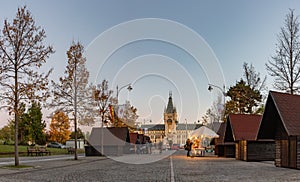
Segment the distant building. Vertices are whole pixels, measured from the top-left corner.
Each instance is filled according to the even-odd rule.
[[[164,123],[162,124],[148,124],[140,125],[142,126],[138,129],[139,133],[143,133],[149,136],[152,142],[157,143],[161,141],[164,139],[174,144],[185,144],[185,143],[191,132],[198,128],[202,126],[202,124],[195,124],[179,123],[176,109],[173,105],[172,97],[172,93],[170,92],[169,94],[169,98],[167,106],[164,110]]]

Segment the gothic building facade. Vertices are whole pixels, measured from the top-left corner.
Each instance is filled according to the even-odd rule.
[[[164,120],[165,132],[165,136],[168,141],[172,141],[174,143],[179,143],[177,142],[176,131],[176,127],[178,123],[177,116],[177,114],[176,107],[173,106],[172,95],[172,93],[170,92],[167,106],[164,111]]]
[[[185,120],[185,123],[180,123],[178,120],[178,116],[176,108],[173,104],[172,92],[169,93],[168,103],[164,110],[163,119],[164,119],[163,124],[142,124],[140,128],[137,130],[141,133],[145,133],[143,134],[148,135],[153,143],[157,143],[161,141],[163,141],[174,144],[181,144],[181,145],[185,144],[186,140],[189,136],[191,132],[198,128],[202,126],[202,124],[188,124]]]

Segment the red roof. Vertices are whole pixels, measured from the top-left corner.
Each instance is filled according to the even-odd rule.
[[[290,94],[277,92],[271,91],[270,94],[274,102],[278,112],[281,120],[289,136],[293,135],[295,136],[299,136],[300,134],[300,96],[298,95],[292,95]]]
[[[247,114],[230,114],[228,118],[228,121],[231,126],[232,132],[233,137],[235,141],[244,140],[256,140],[256,136],[258,132],[258,131],[262,116],[261,115]]]
[[[226,126],[226,122],[225,122],[221,123],[221,124],[217,133],[219,136],[219,138],[217,140],[217,144],[223,144],[224,142],[225,134]]]

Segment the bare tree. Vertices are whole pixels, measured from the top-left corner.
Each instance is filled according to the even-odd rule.
[[[75,146],[74,159],[76,160],[78,159],[77,150],[77,121],[84,121],[85,118],[81,117],[86,115],[84,113],[89,112],[88,105],[89,98],[92,98],[92,95],[89,95],[88,83],[89,73],[85,66],[86,59],[83,56],[84,48],[78,41],[77,43],[73,42],[68,51],[67,50],[68,63],[63,77],[60,77],[58,84],[52,81],[53,89],[53,94],[54,98],[51,103],[49,107],[55,107],[58,111],[63,111],[69,114],[73,114],[74,125],[75,135]]]
[[[130,129],[128,130],[134,131],[136,128],[136,121],[138,118],[137,112],[137,108],[136,108],[130,104],[130,101],[126,101],[124,105],[118,105],[117,108],[118,113],[116,114],[117,116],[113,123],[113,126],[118,127],[127,127]]]
[[[254,67],[251,63],[250,66],[248,63],[244,62],[243,66],[244,74],[244,78],[247,86],[248,85],[254,91],[258,91],[261,95],[261,101],[256,104],[259,105],[252,109],[254,109],[254,113],[257,114],[262,114],[264,110],[264,104],[267,97],[268,91],[266,84],[267,75],[263,79],[262,78],[259,72],[256,72]]]
[[[300,70],[300,55],[299,24],[298,17],[294,15],[294,10],[289,9],[291,11],[286,16],[284,27],[282,27],[280,32],[278,36],[278,43],[276,46],[276,52],[275,56],[272,56],[272,60],[267,62],[266,67],[270,75],[275,77],[274,87],[280,90],[283,90],[293,94],[296,92],[299,92]]]
[[[48,77],[52,70],[50,70],[45,74],[40,74],[38,70],[46,61],[50,54],[54,52],[52,46],[44,46],[44,40],[46,37],[45,31],[38,26],[35,25],[35,22],[30,12],[25,7],[18,8],[16,16],[11,23],[7,20],[4,21],[4,27],[0,36],[0,73],[2,78],[0,83],[1,87],[1,95],[0,93],[1,100],[7,103],[4,107],[8,108],[9,112],[14,114],[15,140],[15,165],[19,166],[18,143],[18,126],[20,115],[18,111],[20,101],[21,102],[27,102],[31,100],[45,100],[49,95],[47,87],[48,85]]]
[[[258,90],[260,92],[267,90],[266,85],[266,81],[267,77],[265,76],[262,80],[260,73],[255,71],[255,69],[253,65],[251,64],[249,65],[248,63],[244,62],[243,67],[244,72],[244,76],[246,84],[250,86],[250,88],[254,90]]]
[[[214,122],[219,122],[223,119],[222,117],[224,113],[224,107],[222,99],[222,95],[218,95],[217,99],[215,100],[209,109],[207,109],[206,113],[202,117],[202,121],[203,125],[205,125],[213,130],[216,130]]]
[[[113,96],[113,91],[109,89],[107,80],[103,80],[101,84],[98,85],[93,87],[93,91],[94,99],[96,105],[98,109],[98,113],[101,119],[102,127],[104,123],[105,125],[112,124],[113,123],[108,123],[110,119],[109,108],[110,105],[114,105],[116,104],[116,100]]]

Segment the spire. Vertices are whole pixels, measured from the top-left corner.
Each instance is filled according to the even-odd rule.
[[[169,99],[166,111],[166,113],[173,113],[173,108],[174,110],[172,99],[172,93],[170,90],[169,95]]]

